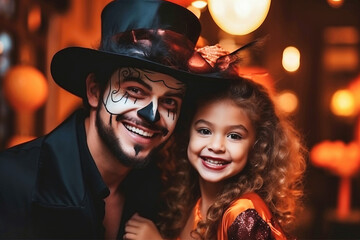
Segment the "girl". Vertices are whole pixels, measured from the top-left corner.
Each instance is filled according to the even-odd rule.
[[[220,240],[231,239],[289,239],[288,232],[295,217],[302,195],[302,176],[305,169],[305,149],[301,143],[299,135],[293,128],[288,120],[276,111],[274,104],[264,87],[250,80],[238,78],[224,83],[219,88],[219,84],[199,96],[191,121],[187,149],[181,149],[175,156],[188,156],[181,159],[177,158],[173,160],[174,167],[165,174],[169,186],[165,197],[168,209],[162,214],[163,220],[159,227],[162,237],[168,239],[216,239]],[[136,214],[127,224],[125,239],[146,239],[160,237],[159,233],[154,233],[155,225]]]

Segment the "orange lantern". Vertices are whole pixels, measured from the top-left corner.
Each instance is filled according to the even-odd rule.
[[[335,142],[328,141],[324,141],[316,145],[315,145],[311,151],[311,161],[315,166],[322,167],[327,169],[333,173],[341,177],[351,177],[355,175],[360,169],[360,148],[357,142],[351,142],[347,144],[341,141],[333,141]]]
[[[318,167],[322,167],[327,169],[340,177],[338,196],[337,209],[337,217],[340,219],[344,219],[348,217],[350,213],[351,209],[351,177],[355,175],[359,171],[360,167],[360,150],[358,142],[350,142],[348,145],[341,141],[324,141],[314,146],[310,153],[310,157],[313,164]]]
[[[3,84],[3,88],[5,97],[9,104],[17,111],[34,111],[43,105],[47,98],[48,93],[48,89],[47,80],[41,72],[35,68],[30,66],[20,65],[11,68],[5,76]]]

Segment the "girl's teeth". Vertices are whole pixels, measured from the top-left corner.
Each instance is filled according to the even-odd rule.
[[[223,161],[218,161],[209,159],[205,159],[206,161],[212,164],[217,165],[224,165],[227,164]]]

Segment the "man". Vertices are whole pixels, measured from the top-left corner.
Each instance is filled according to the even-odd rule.
[[[117,0],[107,4],[102,13],[102,36],[99,50],[74,47],[63,49],[53,57],[51,65],[52,76],[61,87],[74,94],[83,98],[85,110],[77,111],[52,132],[35,140],[4,151],[0,155],[0,238],[104,238],[109,239],[122,238],[124,224],[135,212],[154,221],[156,214],[157,196],[160,189],[159,171],[151,159],[157,158],[157,152],[170,138],[179,116],[188,80],[193,80],[187,70],[187,62],[192,54],[200,32],[199,20],[189,11],[175,4],[160,0]]]

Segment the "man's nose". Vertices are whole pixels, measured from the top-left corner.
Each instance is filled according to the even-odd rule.
[[[217,153],[225,152],[225,145],[224,141],[225,141],[223,136],[219,135],[213,135],[207,147],[208,147],[209,150],[214,152]]]
[[[151,123],[155,123],[156,122],[160,119],[160,115],[158,111],[157,101],[151,101],[148,105],[141,109],[137,111],[138,116],[139,116],[147,121]]]

